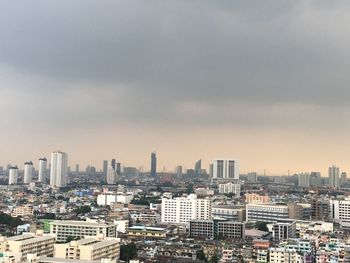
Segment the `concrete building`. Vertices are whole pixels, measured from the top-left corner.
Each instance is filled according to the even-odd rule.
[[[51,222],[50,223],[50,234],[56,235],[56,240],[59,242],[65,242],[68,237],[81,238],[88,236],[97,236],[98,234],[102,234],[106,237],[116,237],[116,225],[109,223],[105,223],[89,220],[91,221],[82,221],[64,220],[60,221],[56,220]]]
[[[300,173],[298,176],[298,186],[303,187],[310,187],[310,174],[308,173]]]
[[[132,193],[102,193],[97,196],[97,204],[100,206],[109,206],[113,203],[117,203],[130,204],[134,197]]]
[[[272,225],[272,236],[274,241],[278,241],[285,240],[296,237],[296,221],[287,219],[288,220],[280,220]]]
[[[30,184],[32,180],[33,170],[33,164],[30,160],[29,162],[25,162],[24,165],[24,181],[23,179],[24,184]]]
[[[47,178],[46,176],[47,170],[47,159],[45,158],[40,158],[39,161],[39,167],[38,178],[38,182],[46,182]]]
[[[150,175],[153,177],[155,177],[157,173],[157,159],[156,152],[152,152],[151,155],[151,168]]]
[[[140,225],[142,226],[133,226],[126,229],[127,234],[128,238],[139,238],[158,239],[165,239],[166,237],[167,231],[165,228],[155,227],[151,227]]]
[[[246,217],[247,221],[255,221],[272,222],[276,222],[281,219],[288,219],[289,217],[289,210],[287,205],[281,204],[247,204],[246,207]]]
[[[32,216],[33,214],[33,206],[29,204],[20,206],[14,208],[11,214],[12,217],[16,217],[21,216],[19,217]]]
[[[107,168],[107,184],[116,184],[117,180],[117,177],[115,169],[112,165],[109,165]]]
[[[231,159],[217,159],[213,161],[213,172],[212,170],[213,179],[234,179],[238,180],[239,178],[239,165],[237,160]]]
[[[77,241],[72,241],[68,243],[54,245],[54,257],[59,258],[75,260],[85,260],[92,261],[104,259],[111,259],[114,263],[119,259],[120,249],[120,239],[116,238],[104,238],[103,235],[99,235],[96,237],[88,237],[81,239]]]
[[[210,238],[218,237],[230,239],[243,239],[245,236],[245,223],[232,221],[220,220],[191,220],[189,229],[191,237]]]
[[[103,160],[103,168],[102,172],[103,170],[103,175],[106,176],[107,176],[108,162],[108,160]]]
[[[12,166],[10,167],[9,168],[9,185],[16,185],[18,182],[18,167],[16,166]]]
[[[249,204],[262,204],[269,203],[270,201],[270,197],[267,195],[260,195],[256,193],[249,193],[245,195],[246,203]]]
[[[172,199],[162,198],[162,206],[161,221],[164,223],[180,223],[187,224],[190,220],[199,219],[206,220],[211,219],[211,203],[210,199],[203,199],[197,198],[197,195],[191,194],[186,197],[179,197]]]
[[[54,187],[62,187],[66,186],[67,174],[67,169],[68,157],[67,153],[65,153],[60,151],[56,151],[51,154],[50,179],[50,185]]]
[[[350,229],[350,198],[346,198],[343,200],[331,200],[330,203],[330,208],[331,214],[333,221],[340,224],[343,228]]]
[[[30,233],[26,233],[22,235],[10,237],[0,237],[0,247],[1,251],[9,261],[8,262],[14,263],[18,263],[27,262],[27,257],[29,254],[33,254],[37,256],[53,256],[54,250],[55,237],[52,235],[46,235],[41,233],[43,232],[39,232],[36,234]]]
[[[346,172],[342,172],[340,178],[340,184],[341,186],[345,184],[347,181],[347,173]]]
[[[334,166],[329,167],[329,186],[332,188],[338,189],[340,184],[339,183],[339,167],[337,167],[333,165]]]
[[[218,189],[220,194],[231,194],[231,193],[235,195],[236,196],[240,196],[241,189],[241,185],[238,181],[237,183],[227,182],[228,183],[223,183],[218,185]]]
[[[257,173],[255,172],[251,172],[247,174],[247,178],[248,182],[255,183],[257,182]]]
[[[287,263],[285,262],[292,263],[298,263],[302,262],[302,256],[294,249],[280,248],[278,248],[273,247],[269,249],[270,259],[269,263]]]
[[[246,221],[246,206],[234,205],[214,205],[216,206],[212,206],[212,218],[220,218],[225,219],[229,221],[235,221],[242,222]]]

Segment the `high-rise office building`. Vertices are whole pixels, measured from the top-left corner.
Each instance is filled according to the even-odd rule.
[[[341,174],[340,181],[340,185],[342,185],[346,183],[347,181],[347,173],[346,172],[342,172]]]
[[[176,169],[176,172],[177,176],[182,176],[183,170],[181,165],[178,165]]]
[[[107,183],[110,184],[116,184],[117,180],[116,175],[116,173],[112,165],[109,165],[107,168]]]
[[[16,166],[10,166],[8,170],[9,170],[9,185],[16,185],[18,180],[18,167]]]
[[[116,166],[116,159],[112,159],[111,161],[111,165],[114,170],[115,170]]]
[[[195,175],[201,175],[201,169],[202,171],[201,163],[201,159],[199,160],[195,163],[195,170],[194,168]]]
[[[56,187],[62,187],[66,186],[67,169],[68,157],[67,153],[59,151],[56,151],[51,154],[51,159],[50,180],[50,185]]]
[[[79,164],[76,164],[76,170],[75,168],[77,174],[78,172],[79,174],[80,169],[79,168]]]
[[[105,160],[103,162],[103,175],[106,176],[107,176],[108,162],[109,161]]]
[[[300,173],[298,176],[298,186],[303,187],[310,187],[310,174],[308,173]]]
[[[151,173],[150,173],[152,177],[155,177],[157,172],[157,161],[156,152],[152,152],[151,155]]]
[[[333,188],[339,188],[339,167],[337,167],[333,165],[334,166],[329,167],[329,186]]]
[[[239,165],[237,160],[229,159],[218,159],[213,161],[213,169],[212,173],[214,179],[239,179]]]
[[[247,179],[249,182],[256,183],[257,181],[257,173],[255,172],[251,172],[247,174]]]
[[[46,182],[47,163],[47,159],[45,158],[40,158],[39,161],[39,166],[38,181],[41,182]]]
[[[116,165],[116,166],[115,170],[117,175],[121,175],[121,163],[117,162]]]
[[[24,184],[29,184],[32,180],[33,168],[33,164],[30,160],[29,162],[25,162],[24,165],[24,181],[23,179]]]

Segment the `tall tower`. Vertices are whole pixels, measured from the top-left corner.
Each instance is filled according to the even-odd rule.
[[[17,184],[18,176],[18,167],[16,166],[10,166],[9,169],[9,185],[15,185]]]
[[[45,182],[46,180],[47,163],[47,159],[44,157],[45,158],[40,158],[39,161],[39,169],[38,178],[38,182]]]
[[[68,157],[67,153],[65,153],[60,151],[56,151],[51,154],[51,159],[50,180],[50,185],[53,186],[58,187],[62,187],[66,186],[67,169]]]
[[[201,176],[201,169],[202,171],[201,164],[201,159],[199,160],[195,163],[195,175],[199,176],[200,174]]]
[[[33,164],[30,160],[29,162],[25,162],[24,165],[24,184],[28,184],[31,183],[32,179],[33,169]]]
[[[333,165],[334,166],[329,167],[329,186],[333,188],[339,188],[339,167],[337,167]]]
[[[107,183],[110,184],[116,184],[117,179],[116,176],[116,172],[113,167],[112,165],[109,165],[107,169]]]
[[[114,159],[111,160],[111,165],[114,170],[115,170],[116,166],[116,160]]]
[[[153,177],[155,177],[157,172],[157,161],[156,152],[152,152],[151,155],[151,171],[150,175]]]
[[[106,176],[107,176],[108,162],[109,161],[105,160],[103,162],[103,175]]]
[[[239,179],[239,165],[237,160],[231,159],[217,159],[213,161],[213,178],[216,179]]]

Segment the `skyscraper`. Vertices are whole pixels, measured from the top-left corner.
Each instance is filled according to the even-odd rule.
[[[110,184],[116,184],[117,179],[116,177],[116,173],[112,165],[109,165],[107,168],[107,183]]]
[[[303,187],[310,187],[310,174],[308,173],[300,173],[298,176],[298,186]]]
[[[33,164],[30,160],[29,162],[25,162],[24,165],[24,184],[29,184],[32,180],[33,168]]]
[[[56,187],[62,187],[66,186],[67,174],[67,169],[68,157],[67,153],[65,153],[60,151],[56,151],[51,154],[51,159],[50,180],[50,185]]]
[[[10,166],[9,169],[9,185],[15,185],[17,184],[18,176],[18,167],[16,166]]]
[[[340,185],[342,185],[346,183],[347,181],[347,173],[346,172],[342,172],[341,174]]]
[[[202,170],[201,165],[201,159],[199,160],[195,163],[195,169],[194,170],[196,176],[201,175],[201,168]]]
[[[337,167],[333,165],[334,166],[329,167],[329,186],[333,188],[339,188],[339,167]]]
[[[114,159],[111,160],[111,165],[114,170],[115,170],[116,166],[116,160]]]
[[[45,158],[40,158],[39,161],[39,168],[38,181],[41,182],[46,182],[46,178],[47,164],[47,159]]]
[[[109,161],[105,160],[103,162],[103,175],[106,176],[107,176],[108,162]]]
[[[231,159],[217,159],[213,161],[213,169],[212,173],[214,179],[239,179],[239,165],[237,160]]]
[[[150,175],[153,177],[155,177],[157,172],[157,161],[156,152],[152,152],[151,155],[151,171]]]

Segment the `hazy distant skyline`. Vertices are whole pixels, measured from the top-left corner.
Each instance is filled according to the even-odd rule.
[[[36,160],[58,149],[68,152],[70,166],[91,164],[100,168],[104,159],[118,158],[125,165],[150,167],[150,153],[155,150],[158,156],[158,171],[164,166],[170,171],[180,164],[190,168],[201,157],[205,169],[212,159],[224,157],[239,159],[242,172],[254,171],[275,174],[291,172],[320,171],[326,176],[328,166],[335,164],[343,171],[350,171],[350,88],[350,60],[349,1],[306,0],[244,1],[175,0],[139,1],[103,1],[77,0],[35,1],[0,3],[0,110],[1,114],[0,163],[22,164],[28,160]]]

